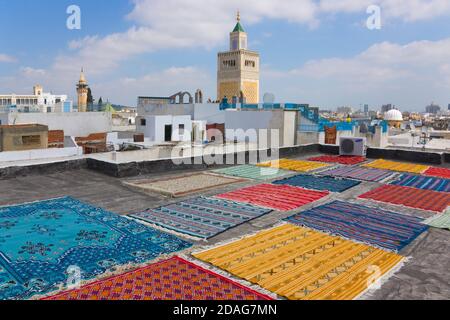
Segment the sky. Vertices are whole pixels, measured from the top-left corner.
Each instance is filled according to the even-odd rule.
[[[423,111],[426,105],[435,102],[446,108],[450,101],[450,0],[167,0],[0,0],[0,94],[31,94],[32,86],[39,83],[47,91],[76,98],[75,86],[83,67],[94,97],[120,104],[135,106],[138,96],[167,96],[180,91],[194,92],[200,87],[206,97],[216,98],[217,52],[228,50],[228,37],[236,23],[236,11],[240,11],[242,24],[249,37],[249,49],[257,51],[261,54],[261,95],[267,92],[274,94],[278,102],[306,103],[326,109],[334,109],[339,106],[352,106],[357,108],[367,103],[374,110],[387,103],[395,104],[400,110]],[[81,13],[81,29],[69,30],[66,23],[70,15],[66,9],[71,5],[78,5]],[[370,30],[365,23],[371,15],[366,9],[371,5],[377,5],[381,10],[381,29]]]

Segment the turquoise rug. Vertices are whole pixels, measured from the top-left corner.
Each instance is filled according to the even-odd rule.
[[[447,213],[433,217],[427,220],[426,221],[425,223],[434,228],[446,229],[450,230],[450,214],[448,211]]]
[[[295,174],[295,172],[280,169],[276,168],[272,168],[260,167],[252,165],[240,165],[242,166],[229,167],[221,169],[213,170],[213,172],[220,174],[225,175],[243,178],[257,180],[265,180],[278,179],[286,176],[291,174]]]
[[[142,263],[156,258],[161,255],[182,250],[192,245],[176,237],[145,226],[120,216],[80,202],[70,197],[0,208],[0,299],[25,299],[37,294],[43,294],[57,289],[58,284],[67,282],[67,269],[79,268],[83,280],[92,278],[118,266],[130,263]]]

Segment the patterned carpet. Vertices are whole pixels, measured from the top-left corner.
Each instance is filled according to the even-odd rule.
[[[321,175],[346,178],[355,179],[363,181],[376,182],[380,182],[394,176],[394,173],[384,170],[374,169],[359,167],[351,167],[345,166],[337,168],[318,173]]]
[[[61,293],[43,300],[189,300],[270,300],[271,298],[250,289],[178,257],[167,260],[120,275],[98,281],[76,290]]]
[[[80,202],[74,199],[67,197],[58,199],[0,208],[0,299],[25,299],[37,294],[44,294],[56,289],[55,285],[67,281],[67,269],[71,266],[80,267],[82,279],[91,279],[115,266],[130,263],[140,263],[151,260],[161,255],[182,250],[191,246],[191,244],[175,237],[141,225],[130,220]]]
[[[328,233],[350,239],[355,240],[382,248],[395,251],[399,251],[409,244],[423,232],[429,228],[425,225],[420,223],[422,219],[404,215],[375,208],[371,208],[356,204],[338,201],[337,201],[305,211],[286,219],[290,223],[311,228]]]
[[[298,176],[291,177],[273,182],[273,184],[282,185],[289,185],[309,189],[334,192],[343,192],[360,184],[360,181],[351,180],[347,179],[335,178],[327,176],[321,177],[322,176],[304,175],[296,175]]]
[[[196,237],[207,239],[236,226],[263,215],[272,211],[247,204],[244,204],[212,198],[199,197],[177,203],[135,214],[132,217],[151,223],[164,228]]]
[[[424,172],[424,175],[429,176],[439,177],[441,178],[450,179],[450,169],[444,168],[430,167],[432,168],[430,168]]]
[[[323,191],[316,191],[303,189],[301,188],[284,185],[261,184],[256,186],[241,189],[228,193],[217,195],[218,198],[236,201],[255,205],[280,211],[287,211],[295,209],[318,200],[328,195],[330,193]]]
[[[450,180],[441,178],[422,176],[413,175],[409,174],[402,174],[392,182],[389,184],[395,185],[415,188],[425,190],[430,190],[442,192],[450,192]]]
[[[302,161],[298,160],[280,159],[280,160],[269,162],[258,164],[258,166],[262,167],[266,167],[279,168],[285,170],[301,172],[308,172],[316,170],[322,168],[330,166],[331,165],[316,162],[312,161]]]
[[[368,199],[388,203],[419,209],[438,212],[444,212],[450,204],[450,194],[428,190],[424,190],[400,186],[386,185],[371,191],[360,196],[360,198]]]
[[[335,163],[345,165],[354,165],[359,164],[368,160],[364,157],[358,156],[318,156],[320,157],[315,157],[307,159],[310,161],[314,161],[328,163]]]
[[[195,257],[209,263],[289,299],[294,300],[348,300],[356,298],[367,289],[371,278],[376,278],[374,272],[382,276],[403,260],[401,256],[372,247],[331,236],[308,229],[287,224],[232,243],[203,252],[194,254]]]
[[[442,229],[446,229],[450,230],[450,213],[444,213],[446,214],[439,215],[428,220],[426,222],[429,226]]]
[[[283,177],[287,175],[294,174],[294,172],[279,169],[275,168],[269,168],[261,167],[250,165],[243,165],[239,166],[221,169],[215,170],[213,172],[221,174],[249,179],[260,180],[270,180],[279,178]]]
[[[365,167],[379,169],[395,171],[403,172],[416,173],[420,174],[429,169],[429,166],[409,163],[397,162],[380,159],[372,162],[368,164],[362,165]]]

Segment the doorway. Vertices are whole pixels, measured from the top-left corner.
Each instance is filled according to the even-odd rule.
[[[165,125],[165,142],[171,142],[172,140],[172,125]]]

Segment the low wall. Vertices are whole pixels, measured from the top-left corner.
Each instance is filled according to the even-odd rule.
[[[86,159],[77,159],[79,160],[64,161],[33,165],[25,166],[13,166],[4,168],[0,168],[0,179],[9,179],[18,177],[22,176],[37,175],[41,175],[67,171],[72,170],[86,169],[87,167]]]
[[[57,148],[41,149],[37,149],[22,151],[10,151],[0,152],[0,162],[13,162],[17,161],[38,160],[60,158],[78,156],[82,156],[82,148],[76,147],[69,148]]]

